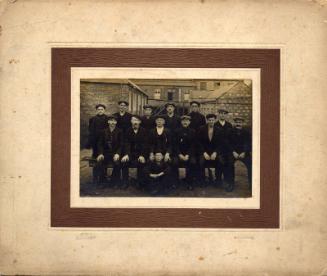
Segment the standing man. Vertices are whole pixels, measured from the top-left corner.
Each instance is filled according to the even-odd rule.
[[[155,118],[152,116],[153,108],[151,105],[145,105],[143,106],[144,112],[144,116],[142,116],[142,127],[148,131],[154,128],[155,126]]]
[[[123,156],[121,160],[122,164],[123,183],[123,188],[128,188],[129,167],[137,167],[137,182],[139,187],[143,187],[144,181],[144,167],[146,163],[146,159],[148,155],[148,145],[147,138],[148,134],[146,130],[141,126],[141,118],[137,115],[132,115],[131,123],[132,127],[127,130],[124,137],[124,152]]]
[[[129,104],[127,101],[122,100],[118,102],[118,104],[119,112],[114,113],[113,115],[117,117],[117,127],[121,129],[122,129],[123,133],[125,133],[127,129],[131,127],[131,119],[132,115],[129,113],[127,111]]]
[[[225,141],[225,145],[222,150],[221,155],[220,161],[220,166],[218,166],[218,168],[215,173],[216,177],[216,184],[218,185],[222,185],[222,176],[224,176],[224,180],[229,184],[231,181],[231,168],[233,165],[232,154],[229,145],[228,140],[229,134],[232,128],[233,128],[232,124],[225,120],[228,113],[229,112],[225,109],[221,108],[222,109],[218,109],[218,119],[215,125],[222,133],[223,137]]]
[[[213,167],[217,171],[219,164],[219,159],[222,149],[224,141],[223,140],[223,136],[221,132],[215,125],[217,116],[214,114],[208,114],[206,117],[207,121],[207,125],[203,126],[199,129],[198,136],[200,156],[200,161],[199,161],[201,169],[202,179],[205,180],[205,167]]]
[[[191,118],[190,128],[194,129],[196,133],[198,132],[200,127],[206,125],[206,120],[204,115],[200,113],[200,106],[201,106],[200,102],[195,101],[191,101],[190,104],[190,111],[189,115]],[[201,174],[200,166],[196,166],[193,171],[197,182],[201,182],[201,175],[203,175],[203,171]],[[195,148],[195,152],[194,152],[197,162],[198,163],[200,159],[200,154],[198,144],[196,141]]]
[[[166,111],[166,115],[164,116],[165,120],[165,127],[171,130],[172,133],[174,133],[176,129],[180,127],[180,119],[178,115],[175,112],[176,107],[174,103],[167,103],[165,106]]]
[[[232,180],[230,184],[226,190],[229,192],[233,191],[234,187],[235,177],[235,169],[234,165],[236,161],[240,161],[244,163],[247,169],[248,177],[249,189],[252,190],[252,144],[250,132],[243,128],[244,119],[238,117],[234,119],[235,125],[231,131],[229,137],[230,141],[230,145],[233,157],[232,170]]]
[[[188,190],[193,190],[193,182],[194,170],[196,166],[196,160],[194,152],[195,136],[195,130],[189,127],[191,122],[191,117],[187,115],[181,116],[181,127],[177,129],[175,136],[175,144],[176,148],[175,150],[176,156],[174,156],[173,169],[174,178],[178,180],[179,173],[178,168],[182,166],[186,168],[186,178],[185,178]]]
[[[191,118],[190,128],[194,129],[196,132],[202,126],[206,124],[206,121],[205,116],[200,113],[200,103],[196,101],[191,101],[190,104],[190,111],[189,115]]]
[[[89,133],[87,145],[87,148],[92,148],[92,158],[97,158],[98,154],[97,146],[99,138],[102,134],[105,128],[107,128],[108,124],[108,118],[106,114],[105,116],[105,105],[101,104],[97,104],[95,108],[96,108],[96,116],[91,117],[89,120],[89,125],[88,127]],[[96,166],[94,167],[93,168],[93,178],[95,182],[99,176],[98,173]]]
[[[111,184],[114,186],[119,185],[120,181],[120,160],[121,156],[122,148],[123,135],[122,130],[116,127],[117,123],[117,117],[112,115],[108,117],[108,127],[105,129],[98,142],[98,152],[99,154],[97,158],[97,163],[98,161],[97,167],[99,168],[100,176],[100,182],[105,182],[105,175],[106,169],[108,164],[112,165],[113,167],[111,178]]]

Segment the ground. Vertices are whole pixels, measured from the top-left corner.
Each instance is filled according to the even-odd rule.
[[[216,188],[212,186],[202,187],[195,187],[195,189],[191,191],[187,190],[185,186],[182,185],[169,193],[169,196],[174,197],[250,197],[251,193],[248,187],[247,173],[246,168],[243,163],[237,161],[235,165],[236,169],[235,188],[233,192],[227,193],[223,187],[219,188]],[[147,193],[139,190],[133,185],[129,185],[128,189],[124,190],[109,188],[97,188],[95,184],[92,181],[92,168],[89,167],[87,161],[80,161],[80,196],[109,196],[125,196],[129,197],[134,196],[149,196]],[[91,156],[91,150],[81,150],[81,159],[86,156]],[[134,178],[135,174],[135,169],[130,169],[130,177]],[[181,177],[183,177],[184,171],[182,168],[180,172]]]

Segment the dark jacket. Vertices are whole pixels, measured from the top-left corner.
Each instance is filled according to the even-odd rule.
[[[170,129],[171,132],[175,132],[175,130],[181,126],[180,119],[180,117],[175,114],[173,115],[175,116],[169,117],[167,113],[164,117],[165,119],[165,127],[169,129]]]
[[[201,126],[206,125],[206,121],[205,116],[198,112],[192,112],[188,115],[191,116],[191,120],[190,127],[191,128],[197,131]]]
[[[194,154],[195,134],[195,130],[190,128],[191,127],[184,128],[186,127],[182,127],[177,129],[174,136],[175,140],[175,151],[176,155],[182,154],[184,155],[189,154],[187,155],[193,156]]]
[[[171,138],[172,140],[171,131],[165,127],[162,134],[160,136],[157,132],[157,129],[155,128],[151,130],[150,131],[148,135],[149,139],[148,140],[150,151],[150,153],[155,153],[156,151],[160,151],[164,154],[168,152],[168,153],[172,154],[172,143]]]
[[[170,170],[170,169],[169,165],[165,162],[160,162],[159,164],[153,161],[154,162],[150,161],[145,168],[145,173],[148,178],[149,176],[149,174],[158,174],[162,172],[166,175],[168,175]]]
[[[252,148],[252,146],[251,135],[249,131],[245,129],[240,129],[234,128],[230,131],[229,138],[229,142],[231,149],[231,151],[234,151],[238,153],[247,152],[251,152]]]
[[[91,146],[95,145],[96,147],[98,138],[102,135],[103,131],[108,127],[108,119],[107,115],[103,114],[104,115],[97,115],[89,119],[89,125],[88,129],[89,131],[88,144]]]
[[[105,129],[103,133],[100,137],[98,143],[98,152],[99,154],[110,155],[119,154],[120,156],[122,152],[123,138],[123,134],[122,130],[116,127],[113,131],[112,133],[109,128]]]
[[[224,139],[225,145],[223,149],[222,148],[222,153],[225,154],[229,154],[231,152],[231,148],[229,142],[229,135],[231,131],[233,128],[232,124],[227,121],[226,120],[224,125],[221,125],[219,121],[219,119],[215,124],[215,125],[222,133]]]
[[[112,115],[116,116],[117,120],[117,127],[123,130],[124,133],[128,128],[132,127],[131,126],[131,121],[132,115],[130,113],[126,112],[125,113],[122,117],[119,112],[117,112]]]
[[[218,128],[214,126],[214,130],[212,139],[211,141],[209,140],[208,131],[208,125],[207,125],[200,127],[200,128],[197,135],[199,144],[199,150],[201,155],[205,152],[209,154],[212,154],[213,152],[217,152],[217,155],[221,153],[225,145],[224,138],[222,133]]]
[[[148,154],[149,154],[147,138],[148,138],[147,132],[144,128],[140,127],[137,133],[134,132],[133,128],[128,128],[124,136],[124,154],[138,158],[140,156],[147,158]]]
[[[151,115],[148,119],[146,116],[143,116],[141,119],[142,122],[141,125],[144,129],[149,130],[153,129],[155,126],[155,118],[152,116]]]
[[[233,127],[232,124],[227,121],[226,120],[224,125],[221,125],[218,119],[217,122],[216,121],[215,126],[222,130],[223,132],[227,134]]]

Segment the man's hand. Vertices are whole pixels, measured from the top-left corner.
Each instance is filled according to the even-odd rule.
[[[234,151],[233,152],[233,157],[236,159],[240,158],[239,157],[238,153]]]
[[[119,161],[120,156],[118,155],[120,154],[115,154],[113,157],[113,161],[117,162],[118,161]]]
[[[239,156],[240,159],[244,159],[245,157],[245,152],[242,152]]]
[[[138,161],[143,164],[145,163],[145,158],[143,156],[139,156]]]
[[[169,153],[166,153],[164,157],[164,161],[167,162],[171,160],[170,157]]]
[[[104,160],[104,156],[105,155],[101,154],[99,156],[98,154],[97,161],[98,162],[99,162],[103,160]]]
[[[189,155],[185,155],[185,159],[183,160],[188,161],[189,159]]]
[[[217,156],[217,152],[213,152],[210,157],[211,160],[216,160]]]
[[[205,151],[203,155],[205,159],[205,160],[209,161],[210,159],[210,157]]]
[[[148,175],[152,178],[157,178],[159,176],[156,174],[150,174]]]
[[[152,161],[154,161],[154,153],[150,153],[149,159]]]
[[[123,162],[124,163],[129,161],[129,157],[130,156],[126,155],[122,157],[121,162]]]

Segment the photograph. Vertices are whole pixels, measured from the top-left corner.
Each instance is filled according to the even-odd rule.
[[[141,79],[85,78],[80,80],[80,197],[163,197],[250,198],[252,194],[252,79]]]

